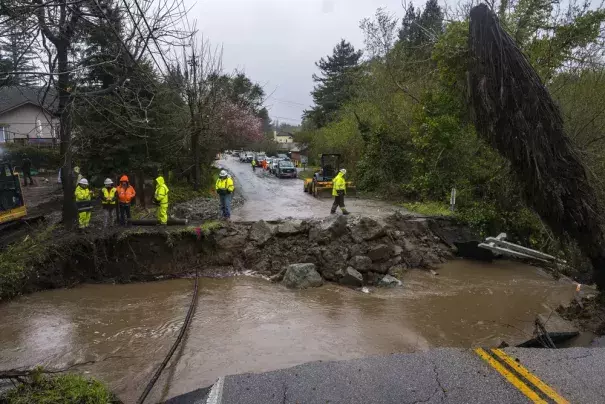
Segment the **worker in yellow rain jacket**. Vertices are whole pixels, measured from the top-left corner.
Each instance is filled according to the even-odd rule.
[[[331,214],[336,213],[336,210],[339,205],[344,215],[348,215],[349,213],[345,207],[344,201],[344,197],[346,193],[346,181],[344,177],[346,174],[346,169],[341,169],[334,179],[332,179],[333,185],[332,195],[334,196],[334,201],[331,210]]]
[[[113,180],[107,177],[104,182],[104,187],[101,194],[101,201],[103,209],[104,215],[104,229],[109,225],[111,226],[115,221],[116,206],[117,196],[117,190],[114,186]]]
[[[89,184],[87,178],[81,178],[78,182],[74,193],[75,197],[76,204],[79,211],[78,215],[79,223],[79,228],[83,229],[88,227],[91,217],[91,210],[82,210],[91,207],[90,203],[92,196],[92,192],[89,188]]]
[[[230,219],[231,209],[231,205],[232,195],[234,191],[234,183],[232,178],[228,174],[226,170],[221,170],[215,186],[216,191],[219,196],[220,200],[220,205],[221,213],[222,217],[226,219]]]
[[[160,224],[166,225],[168,220],[168,194],[169,190],[165,183],[163,176],[158,176],[155,180],[156,184],[154,202],[158,206],[157,213],[157,219]]]

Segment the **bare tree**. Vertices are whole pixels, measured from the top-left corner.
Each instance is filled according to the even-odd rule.
[[[39,26],[38,42],[40,46],[37,64],[39,71],[25,73],[45,79],[47,89],[53,89],[58,99],[55,113],[59,120],[59,130],[60,152],[63,160],[61,175],[64,190],[63,219],[66,226],[71,226],[75,223],[76,209],[72,201],[74,186],[72,170],[72,119],[74,100],[78,97],[91,97],[104,95],[118,91],[141,61],[151,58],[161,74],[170,68],[164,56],[163,48],[188,38],[190,34],[182,29],[180,23],[186,11],[181,0],[158,0],[147,2],[116,0],[12,0],[9,5],[0,9],[0,26],[6,27],[9,22],[17,21],[25,27]],[[113,36],[120,45],[116,53],[94,64],[99,55],[86,55],[79,49],[90,29],[102,25],[107,29],[106,35]],[[92,90],[79,85],[78,78],[94,67],[113,63],[119,67],[116,79],[112,84],[101,89]],[[110,11],[117,11],[125,16],[119,29],[109,22]]]

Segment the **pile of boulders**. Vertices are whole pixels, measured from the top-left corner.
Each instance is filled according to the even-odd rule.
[[[320,220],[289,220],[273,222],[260,221],[252,223],[229,223],[212,235],[216,248],[211,257],[213,265],[230,265],[239,270],[250,270],[283,282],[288,287],[301,288],[321,285],[326,280],[353,287],[371,285],[388,287],[401,285],[400,279],[403,273],[411,268],[430,269],[452,257],[452,248],[439,237],[432,219],[412,217],[396,214],[384,220],[365,217],[333,216]]]

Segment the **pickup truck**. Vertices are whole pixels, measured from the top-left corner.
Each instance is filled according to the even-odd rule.
[[[277,163],[276,173],[275,173],[278,178],[297,178],[297,172],[296,168],[292,162],[288,160],[282,160]]]

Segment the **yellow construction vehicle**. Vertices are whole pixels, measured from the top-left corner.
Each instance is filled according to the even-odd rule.
[[[313,178],[308,178],[304,180],[304,191],[318,198],[332,196],[332,180],[336,175],[341,167],[340,166],[340,154],[320,154],[320,161],[321,165],[319,170],[313,174]],[[356,196],[356,189],[355,184],[351,181],[347,181],[346,196]]]
[[[13,169],[9,163],[0,161],[0,225],[21,219],[27,215],[27,212],[21,186],[19,175],[13,171]]]

